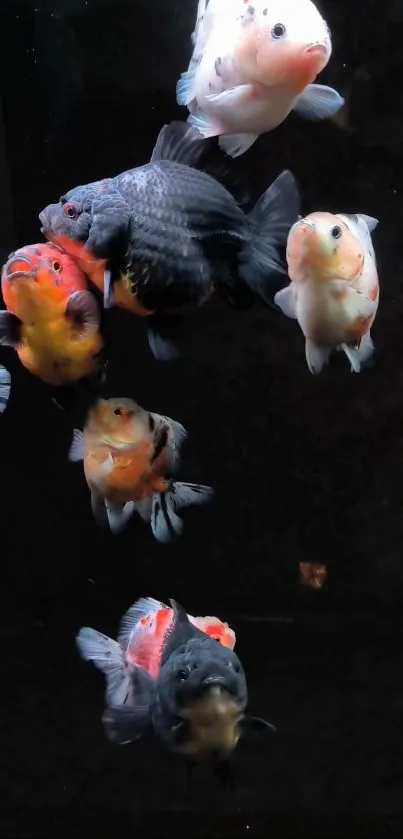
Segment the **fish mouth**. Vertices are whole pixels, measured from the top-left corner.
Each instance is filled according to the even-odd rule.
[[[321,59],[325,60],[328,55],[328,50],[326,45],[322,43],[315,43],[307,46],[305,50],[305,53],[311,56],[323,58]]]
[[[213,674],[208,676],[202,681],[201,686],[200,693],[204,694],[207,692],[221,693],[223,692],[229,695],[234,696],[236,692],[229,686],[227,681],[224,677],[217,674]]]

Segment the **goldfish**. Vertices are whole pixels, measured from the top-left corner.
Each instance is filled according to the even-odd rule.
[[[231,157],[240,156],[250,148],[261,134],[271,131],[281,124],[292,111],[307,119],[318,120],[333,117],[344,104],[344,98],[334,89],[314,82],[319,73],[327,66],[332,53],[332,45],[329,27],[311,0],[203,0],[199,0],[195,30],[192,35],[193,50],[188,69],[177,82],[176,94],[178,104],[189,107],[188,122],[206,137],[219,136],[219,146]]]
[[[184,123],[172,122],[160,131],[149,163],[100,181],[72,188],[55,203],[44,208],[39,215],[43,235],[70,253],[96,286],[103,292],[105,309],[116,304],[147,320],[150,348],[157,359],[168,360],[176,356],[175,329],[170,328],[169,314],[187,313],[190,307],[202,306],[216,290],[234,304],[248,292],[272,304],[274,288],[286,273],[280,249],[285,246],[289,229],[299,216],[300,197],[292,172],[283,171],[247,216],[229,191],[211,175],[196,168],[205,148],[205,141],[199,132]]]
[[[157,541],[165,542],[182,533],[183,523],[176,511],[189,505],[206,503],[214,494],[211,487],[174,481],[172,477],[179,468],[181,446],[187,436],[185,428],[179,423],[167,417],[144,410],[131,399],[123,398],[99,399],[88,413],[83,432],[75,428],[69,454],[70,461],[83,461],[86,480],[91,493],[91,504],[94,517],[99,525],[107,524],[114,534],[120,534],[136,511],[150,526]]]
[[[52,243],[46,242],[23,247],[10,254],[1,272],[1,290],[8,311],[0,311],[0,344],[15,348],[23,366],[46,383],[55,386],[71,385],[97,371],[103,344],[100,328],[100,309],[94,296],[88,289],[86,278],[71,256]]]
[[[9,399],[11,388],[11,376],[8,370],[2,365],[0,365],[0,414],[4,412],[7,406]]]
[[[228,758],[234,750],[242,733],[251,730],[276,730],[272,723],[245,714],[248,698],[245,672],[235,651],[210,637],[208,622],[203,629],[197,627],[181,605],[172,599],[170,608],[151,598],[140,598],[128,611],[122,619],[116,641],[89,627],[83,627],[75,638],[79,653],[85,661],[91,661],[106,677],[105,710],[103,720],[105,734],[111,742],[121,745],[130,743],[148,734],[156,737],[170,750],[182,755],[192,765],[203,762],[211,762],[219,778],[226,783],[230,781]]]
[[[332,214],[328,212],[314,212],[295,223],[289,234],[286,252],[290,284],[275,295],[274,301],[286,316],[297,320],[305,337],[306,360],[311,374],[320,373],[329,360],[332,350],[336,349],[344,352],[350,363],[352,372],[359,373],[362,364],[372,356],[374,349],[370,331],[377,312],[379,300],[379,284],[376,258],[371,236],[378,223],[376,218],[363,214]]]

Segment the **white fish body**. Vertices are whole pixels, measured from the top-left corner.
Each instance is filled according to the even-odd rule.
[[[275,65],[278,55],[278,45],[286,39],[293,49],[302,51],[308,45],[321,45],[326,52],[326,64],[330,57],[332,48],[328,27],[311,0],[257,0],[247,5],[241,0],[211,0],[206,8],[204,0],[200,0],[196,27],[192,37],[194,48],[187,73],[182,74],[177,86],[177,102],[188,107],[190,112],[188,121],[206,137],[220,135],[220,146],[233,157],[240,155],[252,145],[260,134],[272,130],[282,122],[293,109],[309,119],[321,119],[332,116],[344,103],[343,98],[331,88],[321,85],[301,83],[301,71],[291,78],[290,74],[280,77]],[[264,62],[259,67],[258,52],[264,41],[267,46]],[[251,33],[254,45],[247,60],[244,46]],[[273,27],[281,25],[285,32],[284,38],[272,37]]]
[[[342,349],[350,361],[352,372],[360,373],[362,363],[372,356],[374,349],[369,328],[355,349],[348,341],[348,332],[358,318],[370,318],[371,326],[377,313],[379,301],[379,284],[376,259],[371,233],[378,224],[378,220],[363,214],[352,215],[340,213],[334,215],[345,223],[353,235],[362,243],[364,250],[364,262],[362,272],[356,280],[352,279],[348,284],[348,294],[345,293],[346,284],[344,280],[333,280],[329,282],[318,282],[312,277],[306,276],[303,282],[293,281],[275,296],[275,302],[287,316],[297,320],[306,340],[306,360],[311,373],[319,373],[328,361],[332,349]],[[320,347],[311,336],[319,331],[322,337]]]

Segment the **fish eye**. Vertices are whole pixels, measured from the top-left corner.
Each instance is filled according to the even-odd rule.
[[[271,33],[272,37],[276,39],[278,39],[284,37],[286,33],[286,28],[284,24],[280,23],[276,23],[272,28]]]
[[[74,205],[70,203],[66,203],[63,207],[63,211],[69,218],[74,219],[76,218],[78,214],[76,209]]]
[[[337,225],[332,228],[330,232],[331,236],[335,239],[339,239],[342,235],[342,231],[341,227]]]
[[[181,669],[183,670],[178,671],[177,675],[179,680],[181,681],[185,681],[188,677],[189,674],[187,670]]]
[[[121,416],[123,412],[121,408],[115,408],[113,412],[115,416]]]
[[[52,265],[53,270],[57,272],[59,272],[62,270],[62,266],[60,261],[56,260],[53,260]]]

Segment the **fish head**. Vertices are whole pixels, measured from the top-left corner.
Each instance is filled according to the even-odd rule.
[[[336,279],[350,282],[358,279],[362,272],[365,258],[365,250],[362,243],[349,228],[342,218],[327,212],[314,212],[294,224],[289,233],[286,253],[289,278],[295,282],[300,282],[306,279],[313,279],[318,282],[324,282]]]
[[[86,423],[86,431],[97,438],[101,442],[115,448],[136,446],[144,440],[150,432],[149,414],[133,400],[126,398],[113,398],[109,399],[99,399],[89,412]]]
[[[234,631],[229,626],[227,622],[223,622],[218,618],[214,616],[196,617],[189,616],[190,622],[214,640],[220,642],[223,646],[233,650],[236,642],[236,636]]]
[[[245,28],[239,40],[239,47],[237,51],[237,60],[254,79],[270,87],[279,86],[289,88],[299,93],[325,68],[330,58],[332,50],[331,38],[328,26],[311,0],[261,0],[253,6],[254,17]]]
[[[22,308],[26,318],[29,309],[37,313],[41,311],[45,314],[50,311],[54,312],[59,308],[64,311],[68,301],[74,293],[87,290],[87,284],[85,275],[80,269],[72,257],[53,243],[48,242],[27,246],[19,249],[10,255],[3,267],[1,277],[2,292],[7,308],[24,319]]]
[[[191,640],[174,652],[162,667],[159,675],[157,689],[160,707],[165,709],[174,720],[180,751],[199,759],[208,758],[213,753],[228,754],[235,748],[241,734],[241,723],[247,702],[247,690],[245,674],[240,661],[234,652],[209,638]]]
[[[75,259],[78,265],[91,279],[102,292],[103,290],[103,274],[106,262],[104,258],[94,254],[88,246],[93,221],[94,209],[94,203],[102,193],[102,181],[98,183],[75,187],[60,197],[58,202],[47,205],[39,215],[42,234],[51,242],[58,246]]]

